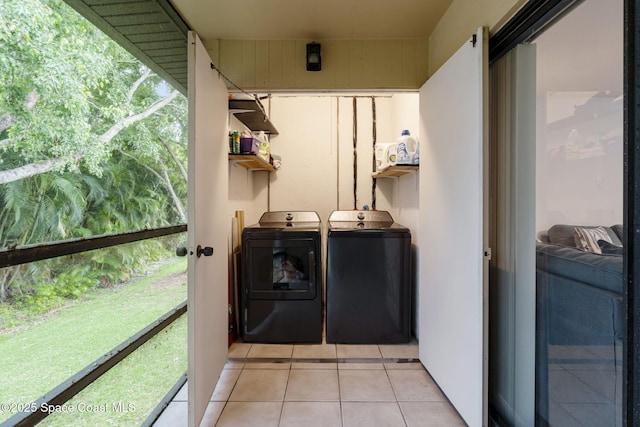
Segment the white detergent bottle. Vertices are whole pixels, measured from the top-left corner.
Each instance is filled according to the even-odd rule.
[[[375,146],[375,148],[376,170],[379,171],[385,168],[387,164],[387,147],[385,143],[385,145],[377,143]]]
[[[418,144],[416,139],[411,136],[409,130],[403,130],[397,144],[397,158],[396,160],[398,164],[413,164],[414,153],[416,153]]]
[[[397,145],[399,144],[393,143],[388,145],[386,150],[387,166],[392,166],[396,164],[397,162]]]
[[[417,143],[416,148],[415,152],[413,154],[412,161],[412,165],[419,165],[419,160],[420,156],[419,149],[419,143]],[[415,141],[417,142],[417,140]]]
[[[386,142],[381,143],[376,143],[375,148],[376,170],[379,171],[384,169],[390,166],[390,161],[395,162],[395,158],[396,152],[395,148],[398,144],[394,142],[392,143]],[[390,148],[392,149],[390,152]]]

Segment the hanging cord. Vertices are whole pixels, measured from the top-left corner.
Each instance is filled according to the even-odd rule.
[[[376,101],[375,97],[372,97],[372,136],[373,134],[372,143],[372,172],[376,172],[376,155],[375,153],[376,149],[377,135],[376,112]],[[376,211],[376,185],[377,181],[376,178],[372,178],[372,198],[371,209]]]
[[[357,210],[357,101],[356,97],[353,97],[353,171],[354,175],[353,186],[354,210]]]
[[[336,160],[336,210],[338,210],[340,206],[340,98],[336,96]]]
[[[232,86],[237,89],[244,94],[254,99],[263,114],[265,123],[267,120],[268,116],[261,102],[259,97],[255,94],[250,94],[244,90],[227,77],[225,74],[220,71],[215,64],[211,62],[210,65],[212,69],[216,71],[220,77],[221,77],[226,81]]]

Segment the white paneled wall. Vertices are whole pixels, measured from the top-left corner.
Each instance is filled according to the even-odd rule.
[[[428,39],[365,40],[314,40],[322,44],[322,72],[306,72],[306,44],[312,40],[209,40],[205,42],[208,51],[214,63],[234,82],[245,89],[255,91],[280,90],[382,90],[417,90],[427,78],[428,58]]]
[[[334,127],[335,117],[335,99],[331,97],[274,97],[271,101],[271,119],[281,134],[271,140],[272,152],[282,157],[282,166],[277,172],[271,174],[271,210],[309,210],[316,211],[324,221],[335,205],[336,177],[336,140]]]

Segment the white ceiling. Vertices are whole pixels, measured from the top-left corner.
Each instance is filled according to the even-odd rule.
[[[391,39],[428,38],[453,0],[224,0],[170,0],[174,7],[192,29],[196,31],[203,40],[222,39],[261,40],[311,39]]]

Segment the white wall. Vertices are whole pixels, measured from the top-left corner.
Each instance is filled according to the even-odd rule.
[[[390,185],[394,187],[392,193],[393,197],[391,202],[394,207],[394,217],[396,221],[412,229],[412,266],[413,274],[412,293],[413,297],[412,316],[412,326],[414,333],[418,337],[418,302],[419,298],[418,283],[418,260],[419,250],[417,243],[419,216],[419,173],[411,173],[395,179],[378,179],[378,184],[382,190],[384,185]],[[392,140],[398,137],[401,130],[406,129],[419,139],[419,98],[418,93],[394,95],[392,100],[391,117],[393,129],[397,132],[393,136]]]
[[[305,210],[316,211],[324,222],[335,207],[336,169],[336,150],[334,125],[335,119],[335,100],[330,97],[290,97],[281,96],[272,98],[270,118],[281,134],[271,140],[271,150],[282,157],[282,166],[276,173],[272,173],[270,179],[270,210]]]
[[[417,232],[419,216],[418,183],[418,173],[413,173],[402,176],[394,182],[394,180],[378,180],[379,185],[382,187],[382,181],[391,181],[395,186],[392,203],[394,207],[396,221],[399,222]],[[396,132],[390,137],[391,141],[395,141],[400,135],[401,130],[406,129],[419,139],[419,122],[418,105],[419,97],[417,93],[399,94],[392,96],[391,117],[392,129]],[[417,233],[413,233],[412,240],[413,239]]]

